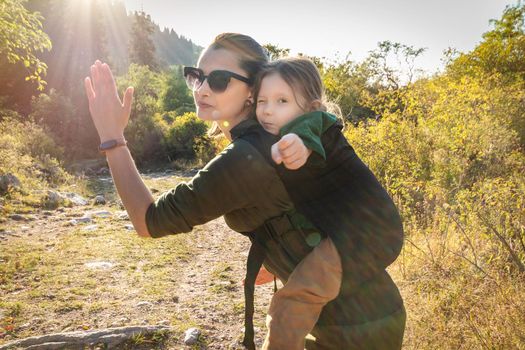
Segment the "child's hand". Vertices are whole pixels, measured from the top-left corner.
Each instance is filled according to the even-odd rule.
[[[306,162],[312,151],[307,148],[306,147],[300,137],[295,134],[291,133],[283,136],[280,141],[272,145],[271,151],[272,159],[278,164],[283,163],[285,167],[291,170],[295,170],[303,166]]]

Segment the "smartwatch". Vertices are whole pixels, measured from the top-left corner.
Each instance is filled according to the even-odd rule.
[[[100,144],[99,147],[99,151],[102,153],[104,153],[109,150],[116,148],[116,147],[125,146],[127,145],[127,141],[123,139],[118,140],[112,139],[114,140],[109,140]]]

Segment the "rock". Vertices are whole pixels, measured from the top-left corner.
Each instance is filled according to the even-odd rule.
[[[127,212],[128,211],[119,211],[115,213],[115,214],[119,220],[129,220],[129,216]]]
[[[153,303],[146,301],[140,301],[142,302],[138,302],[136,305],[137,308],[148,308],[148,309],[153,307]]]
[[[110,262],[102,261],[97,261],[93,262],[89,262],[84,264],[87,268],[94,269],[102,269],[104,270],[112,268],[116,265],[115,264]]]
[[[106,204],[106,200],[104,196],[102,195],[97,195],[94,200],[94,205],[102,205]]]
[[[83,217],[82,217],[69,220],[68,223],[69,225],[74,226],[80,223],[91,223],[92,221],[91,217],[90,217],[85,214],[84,215]]]
[[[201,332],[198,328],[189,328],[185,333],[184,343],[187,345],[192,345],[198,342]]]
[[[134,226],[131,224],[126,224],[124,227],[128,230],[134,230]]]
[[[89,204],[89,201],[81,196],[75,193],[70,192],[68,193],[62,193],[62,195],[68,199],[74,205],[80,206],[84,206]]]
[[[108,168],[107,167],[103,167],[96,171],[97,176],[98,175],[108,175],[110,173]]]
[[[93,211],[89,213],[91,217],[92,216],[97,217],[101,217],[105,218],[106,217],[110,217],[112,215],[111,212],[110,212],[106,210],[101,210],[97,211]]]
[[[21,329],[19,330],[27,328],[31,326],[31,324],[32,323],[28,322],[26,323],[25,323],[19,326],[18,329]]]
[[[130,320],[128,317],[127,317],[122,317],[117,321],[124,324],[131,321]]]
[[[82,217],[74,219],[76,221],[80,223],[88,223],[92,222],[92,220],[90,216],[86,215],[85,215]]]
[[[82,229],[85,231],[94,231],[98,229],[98,225],[90,225],[85,227]]]
[[[0,194],[5,194],[11,189],[19,189],[21,185],[19,179],[15,176],[12,174],[8,173],[0,176]]]
[[[26,231],[30,229],[30,227],[28,226],[21,226],[20,228],[22,231]]]
[[[17,221],[27,221],[27,218],[19,214],[13,214],[8,217],[11,219]]]
[[[159,192],[159,190],[154,188],[150,188],[151,193],[153,193],[154,194]]]
[[[42,205],[44,208],[51,209],[57,209],[64,201],[64,197],[59,193],[55,191],[49,190],[48,189],[46,195],[42,200]]]

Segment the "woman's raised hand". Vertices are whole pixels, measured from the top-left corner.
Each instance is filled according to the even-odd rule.
[[[91,67],[91,77],[86,77],[84,83],[86,92],[89,102],[89,107],[90,113],[100,138],[101,142],[103,142],[114,139],[123,139],[124,130],[129,120],[133,95],[133,87],[128,87],[125,91],[122,102],[118,94],[117,88],[111,71],[108,65],[97,60]]]

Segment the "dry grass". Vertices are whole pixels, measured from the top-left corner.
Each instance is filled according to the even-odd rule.
[[[97,329],[113,326],[166,323],[174,328],[174,333],[167,337],[137,338],[128,348],[152,348],[158,346],[180,349],[184,330],[197,325],[204,331],[199,347],[212,349],[223,348],[242,348],[237,344],[241,336],[243,313],[242,281],[248,241],[227,229],[221,219],[197,228],[192,233],[155,240],[142,239],[123,227],[127,223],[114,217],[93,219],[98,230],[84,231],[86,225],[66,226],[68,220],[94,208],[66,208],[63,212],[55,211],[51,217],[42,216],[36,207],[27,207],[36,217],[35,221],[23,223],[8,221],[3,224],[18,235],[0,243],[0,344],[18,338],[54,332]],[[422,232],[416,228],[407,227],[407,240],[402,254],[390,269],[404,297],[408,317],[404,349],[525,349],[525,279],[514,272],[501,270],[487,258],[483,239],[473,234],[468,241],[463,231],[449,225],[446,229],[438,227]],[[85,195],[105,193],[110,202],[104,208],[114,213],[120,209],[110,182],[91,179],[72,188]],[[259,345],[264,334],[264,317],[272,289],[270,284],[256,290],[256,324]],[[150,176],[146,180],[147,185],[161,192],[175,185],[181,177]],[[104,261],[114,263],[113,268],[97,270],[86,268],[85,262]],[[29,230],[21,230],[23,225],[30,226]]]

